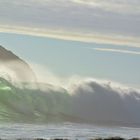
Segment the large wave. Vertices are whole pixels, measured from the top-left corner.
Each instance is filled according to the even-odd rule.
[[[83,79],[76,82],[71,83],[71,85],[66,88],[62,86],[56,86],[51,84],[37,83],[37,87],[35,88],[34,84],[28,83],[22,83],[22,89],[2,78],[0,80],[0,117],[1,121],[28,122],[56,122],[61,121],[84,122],[91,122],[99,124],[112,124],[136,126],[140,126],[140,91],[134,88],[126,87],[110,81],[104,81],[93,79]]]
[[[58,122],[62,121],[81,122],[87,122],[101,124],[106,124],[131,125],[136,125],[140,127],[140,91],[136,89],[124,86],[111,81],[106,81],[90,78],[73,77],[64,79],[56,76],[50,72],[46,72],[46,68],[39,65],[30,63],[30,66],[25,62],[14,54],[0,46],[0,106],[0,122],[41,122],[39,123],[47,122]]]

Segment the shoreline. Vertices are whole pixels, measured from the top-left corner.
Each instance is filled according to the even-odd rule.
[[[0,138],[0,140],[70,140],[72,139],[62,138],[55,138],[51,139],[47,138],[18,138],[12,139],[14,138],[10,139],[6,139]],[[88,139],[87,137],[87,140],[140,140],[140,138],[132,138],[128,139],[120,137],[109,137],[105,138],[100,137],[96,138],[90,138]],[[79,140],[81,139],[75,138],[75,140]]]

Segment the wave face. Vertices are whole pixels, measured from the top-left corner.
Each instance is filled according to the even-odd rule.
[[[60,118],[57,118],[57,114],[62,113],[64,113],[68,111],[69,100],[69,96],[66,90],[63,89],[57,90],[54,88],[48,86],[50,85],[45,85],[47,89],[42,91],[41,90],[36,88],[37,89],[25,88],[27,87],[27,83],[23,85],[22,84],[22,88],[18,88],[12,85],[12,84],[1,78],[0,83],[0,119],[3,121],[17,121],[22,122],[26,121],[26,122],[30,121],[31,122],[41,122],[53,120],[55,121],[56,120]]]
[[[127,88],[112,82],[102,82],[90,80],[85,82],[81,84],[75,89],[73,98],[74,102],[73,111],[74,109],[74,114],[76,114],[76,116],[80,116],[79,115],[88,120],[95,122],[109,124],[129,124],[127,125],[134,124],[140,124],[140,91],[131,88]]]
[[[57,122],[61,121],[82,122],[91,122],[99,124],[112,124],[136,126],[140,126],[140,91],[135,89],[124,87],[115,83],[106,81],[98,81],[94,79],[87,80],[83,80],[77,84],[73,83],[73,85],[66,89],[61,87],[59,88],[52,85],[38,83],[38,87],[32,89],[33,85],[25,83],[21,88],[19,88],[10,83],[6,80],[0,77],[0,120],[4,122],[4,121],[15,122]]]

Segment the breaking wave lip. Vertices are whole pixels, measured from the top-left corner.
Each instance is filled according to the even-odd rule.
[[[68,88],[60,87],[56,87],[55,85],[40,83],[36,83],[38,88],[32,88],[34,84],[22,83],[23,84],[22,88],[17,87],[3,78],[0,78],[0,87],[2,87],[2,84],[8,86],[7,90],[3,88],[0,88],[0,120],[4,122],[7,121],[12,122],[40,122],[38,123],[47,122],[57,122],[61,121],[82,122],[91,122],[99,124],[115,125],[136,126],[140,127],[140,90],[123,86],[115,83],[111,81],[104,81],[93,79],[78,80],[80,81],[73,83]]]

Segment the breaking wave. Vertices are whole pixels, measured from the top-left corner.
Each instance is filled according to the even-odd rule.
[[[81,122],[91,122],[99,124],[111,124],[140,126],[140,91],[134,88],[126,87],[110,81],[104,81],[93,79],[86,79],[80,80],[77,82],[70,83],[72,84],[66,88],[62,86],[56,86],[51,84],[37,83],[37,87],[33,84],[26,83],[22,83],[22,88],[12,84],[3,78],[0,78],[0,120],[4,122],[6,121],[13,122],[41,122],[39,123],[48,122],[58,122],[62,121]]]

